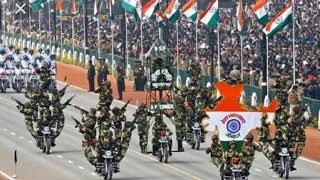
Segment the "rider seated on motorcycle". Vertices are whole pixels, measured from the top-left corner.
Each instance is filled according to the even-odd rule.
[[[152,141],[153,151],[153,155],[156,156],[156,152],[158,152],[159,146],[160,145],[159,140],[161,137],[160,135],[161,131],[165,131],[168,136],[171,136],[173,134],[172,132],[163,121],[161,115],[159,114],[157,114],[155,118],[155,123],[152,130],[153,137]],[[171,153],[172,147],[172,140],[170,137],[168,143],[169,148],[169,152],[168,152],[171,157],[172,153],[172,151]]]
[[[232,174],[232,170],[231,169],[233,165],[232,158],[238,158],[238,159],[242,158],[242,153],[239,153],[236,146],[236,142],[232,140],[229,144],[230,145],[230,149],[223,154],[222,160],[222,164],[220,168],[220,174],[224,175],[229,176]]]
[[[6,54],[5,50],[3,49],[5,48],[0,48],[0,54],[2,55]]]

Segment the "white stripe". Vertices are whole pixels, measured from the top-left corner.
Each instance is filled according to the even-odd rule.
[[[214,15],[219,12],[218,9],[218,0],[216,2],[216,3],[211,6],[211,10],[215,9],[215,10],[214,12],[210,12],[210,10],[208,11],[200,21],[205,24],[208,24]]]
[[[253,13],[258,17],[256,18],[260,19],[266,15],[268,14],[270,6],[269,7],[269,2],[268,2],[259,9],[256,9],[258,10]],[[267,5],[268,9],[266,10],[265,6],[266,7]]]
[[[266,31],[266,27],[262,30],[267,34],[269,34],[271,32],[282,23],[283,23],[283,22],[286,18],[292,14],[292,6],[289,8],[284,12],[273,22],[272,23],[270,30],[271,31]],[[279,21],[281,22],[276,22]]]
[[[197,7],[197,2],[194,4],[188,9],[184,12],[182,13],[184,14],[189,18],[198,12],[193,9],[194,6]]]

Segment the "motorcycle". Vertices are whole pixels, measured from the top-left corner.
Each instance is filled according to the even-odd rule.
[[[225,175],[224,175],[222,179],[225,180],[248,180],[248,177],[243,175],[243,170],[241,169],[241,165],[238,158],[232,158],[231,176]]]
[[[42,135],[37,137],[37,142],[39,142],[39,148],[42,149],[42,152],[48,154],[50,154],[51,144],[51,137],[52,139],[51,134],[50,127],[46,126],[45,126],[43,130],[41,131]]]
[[[204,135],[201,131],[201,127],[199,123],[198,122],[194,122],[193,126],[190,128],[192,128],[192,132],[190,133],[186,133],[186,139],[188,144],[191,145],[192,149],[196,148],[196,150],[199,150],[200,148],[200,144],[205,138],[205,133]]]
[[[289,148],[285,147],[282,147],[280,152],[278,154],[278,158],[274,162],[273,168],[274,172],[278,174],[280,178],[285,177],[285,179],[287,179],[289,178],[289,174],[291,167],[291,163],[293,163],[291,159],[290,153],[289,152]]]
[[[102,163],[97,163],[96,167],[100,175],[104,177],[104,180],[112,180],[113,173],[117,173],[118,165],[118,163],[114,161],[114,157],[113,154],[116,153],[110,150],[106,150],[105,152],[104,150],[104,155],[102,157],[104,158],[104,162]]]
[[[6,92],[6,89],[10,87],[10,80],[6,73],[6,70],[4,68],[4,63],[0,63],[0,91],[4,93]]]
[[[29,91],[33,91],[39,88],[40,84],[40,79],[39,74],[38,76],[35,69],[31,64],[31,68],[30,73],[31,71],[29,78],[27,82],[27,87]]]
[[[168,136],[167,136],[165,131],[161,131],[160,133],[160,137],[159,142],[160,143],[157,156],[158,156],[159,162],[165,161],[163,162],[167,163],[168,161],[169,154],[168,151],[169,146],[168,148],[169,139]]]
[[[18,62],[15,66],[16,68],[14,70],[14,74],[12,82],[12,88],[18,92],[19,93],[21,92],[24,86],[25,81],[24,80],[24,76],[22,74],[21,68],[19,63]]]

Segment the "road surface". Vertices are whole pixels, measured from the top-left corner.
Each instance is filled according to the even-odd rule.
[[[23,102],[27,101],[23,94],[12,93],[9,91],[5,94],[0,94],[0,171],[6,172],[7,174],[12,175],[14,170],[13,154],[16,149],[18,153],[17,174],[19,180],[68,180],[72,179],[85,180],[89,180],[103,179],[94,172],[94,167],[89,164],[84,155],[81,148],[81,134],[74,128],[75,122],[69,117],[73,116],[80,119],[80,115],[79,111],[72,107],[67,107],[64,111],[66,119],[66,125],[61,134],[56,141],[57,146],[53,148],[50,155],[43,154],[35,145],[35,141],[26,129],[23,115],[19,113],[14,102],[9,97],[13,97]],[[130,148],[127,154],[120,164],[120,168],[121,172],[114,175],[114,179],[142,180],[157,179],[186,179],[195,179],[199,180],[220,179],[219,173],[216,167],[211,164],[209,155],[205,155],[205,149],[210,146],[211,136],[207,136],[207,141],[201,145],[201,150],[197,151],[191,149],[188,145],[184,144],[185,152],[181,153],[173,153],[173,157],[169,157],[169,164],[159,163],[157,159],[150,154],[146,155],[140,154],[140,150],[138,141],[137,130],[134,130],[130,144]],[[257,153],[252,167],[249,179],[258,180],[262,180],[279,179],[269,168],[271,163],[261,153]],[[316,180],[320,179],[320,165],[303,160],[298,160],[296,163],[297,171],[290,173],[291,179],[295,179]],[[71,102],[87,109],[96,105],[98,101],[98,96],[73,87],[69,87],[65,96],[61,102],[75,94],[76,96]],[[128,121],[133,119],[132,115],[135,111],[136,107],[129,105],[126,112]],[[122,107],[123,103],[118,101],[114,101],[112,106]],[[170,129],[174,131],[174,126],[165,119]],[[177,149],[176,144],[174,139],[173,151]],[[149,150],[151,150],[151,143],[149,142]],[[59,84],[60,88],[63,84]]]

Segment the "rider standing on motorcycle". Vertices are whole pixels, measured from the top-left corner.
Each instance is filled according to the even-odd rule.
[[[33,117],[35,121],[38,117],[38,110],[39,110],[38,106],[37,102],[38,104],[38,94],[35,93],[37,92],[28,91],[28,89],[25,93],[25,97],[29,99],[31,106],[31,107],[33,111]]]
[[[122,122],[125,122],[126,121],[126,117],[123,114],[121,109],[117,107],[114,107],[112,110],[113,115],[112,118],[112,119],[114,126],[115,139],[118,145],[119,143],[120,145],[122,134]]]
[[[268,145],[268,143],[271,143],[272,139],[271,140],[270,132],[269,128],[270,122],[267,122],[267,117],[269,116],[265,113],[263,113],[261,119],[261,127],[257,127],[256,130],[258,130],[259,144],[264,155],[271,161],[271,157]]]
[[[146,153],[145,150],[145,149],[147,145],[147,140],[149,127],[149,123],[148,116],[152,116],[153,114],[147,110],[146,105],[147,104],[141,103],[136,111],[133,115],[137,121],[138,122],[136,122],[138,126],[139,144],[141,149],[141,153]]]
[[[50,78],[53,74],[49,68],[48,64],[44,64],[44,65],[41,69],[37,69],[36,71],[40,76],[40,87],[43,89],[45,89],[46,85],[47,87],[50,82]]]
[[[95,93],[99,93],[99,100],[98,107],[97,109],[101,111],[103,110],[101,109],[105,109],[108,110],[107,103],[107,89],[106,85],[107,87],[106,83],[102,83],[104,84],[100,84],[98,88],[95,91]]]
[[[219,141],[218,135],[214,134],[213,134],[212,138],[212,142],[211,146],[206,149],[206,154],[209,154],[209,152],[211,157],[211,161],[218,169],[219,167],[220,166],[222,162],[222,158],[223,152],[220,144]]]
[[[24,114],[25,118],[25,124],[27,129],[34,138],[38,137],[37,136],[37,135],[33,128],[33,122],[31,121],[34,121],[33,114],[33,110],[31,104],[28,102],[23,105],[25,106],[17,106],[17,108],[20,112]]]
[[[159,139],[161,138],[160,135],[161,131],[165,131],[166,135],[167,133],[169,137],[170,136],[173,134],[171,130],[169,129],[165,123],[166,122],[163,122],[160,114],[157,114],[155,118],[155,122],[152,130],[153,140],[152,138],[153,155],[156,156],[157,151],[158,153],[159,145]],[[168,142],[169,150],[169,154],[171,157],[172,153],[171,151],[172,149],[172,139],[170,138]]]
[[[245,144],[243,146],[243,150],[242,152],[243,156],[244,174],[245,176],[249,176],[250,173],[249,172],[250,169],[254,159],[255,151],[261,152],[261,148],[260,146],[253,143],[253,136],[250,132],[246,137]]]
[[[238,158],[242,157],[242,154],[238,152],[236,145],[236,142],[232,140],[229,144],[230,145],[230,149],[228,151],[224,152],[223,156],[222,165],[220,169],[220,174],[229,175],[233,174],[232,173],[231,169],[232,167],[232,158]]]
[[[288,125],[289,113],[285,106],[286,105],[280,104],[276,110],[275,114],[275,118],[274,122],[276,127],[275,138],[276,139],[282,141],[288,141]]]

